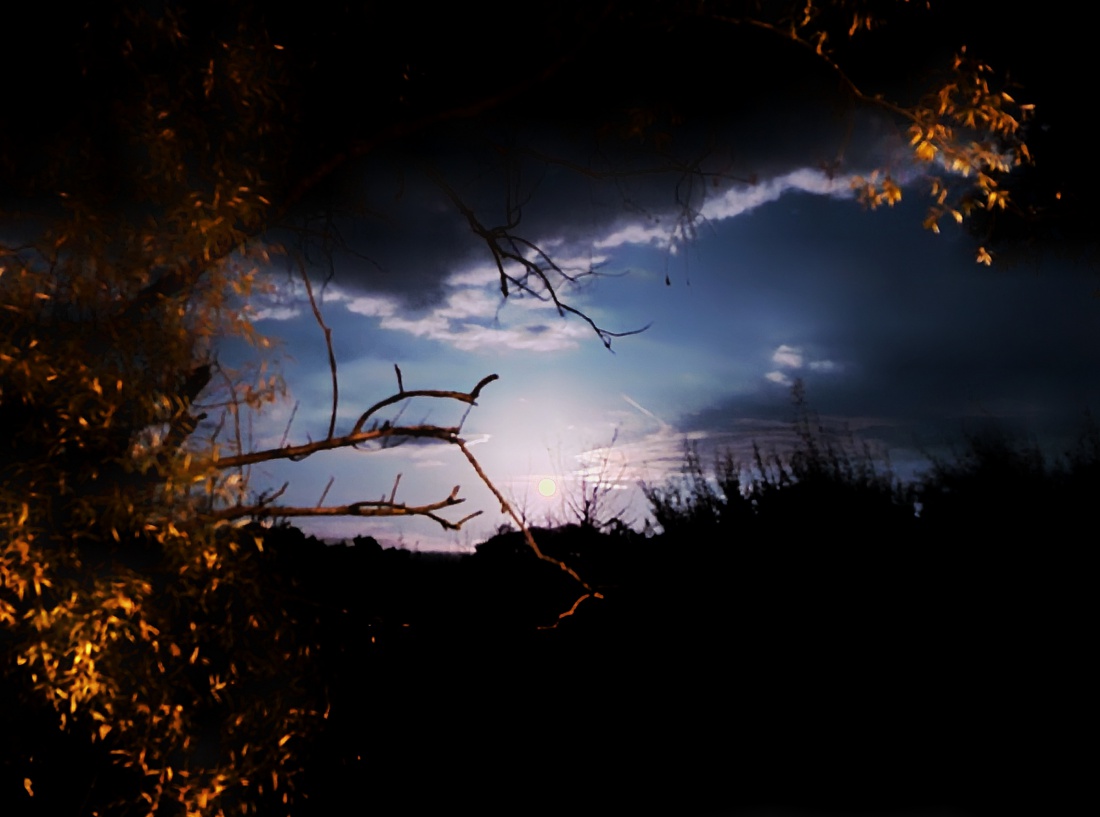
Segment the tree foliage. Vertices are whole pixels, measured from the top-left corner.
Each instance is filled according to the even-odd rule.
[[[298,690],[285,679],[309,679],[311,644],[296,633],[294,616],[255,581],[264,543],[234,524],[256,518],[304,515],[428,515],[447,528],[462,524],[442,514],[461,501],[459,493],[409,506],[396,495],[336,507],[290,508],[248,490],[248,467],[257,463],[370,443],[425,437],[458,447],[487,482],[461,437],[461,426],[392,426],[376,420],[377,410],[411,398],[457,400],[472,407],[488,378],[467,392],[403,388],[364,412],[350,430],[337,434],[335,361],[332,423],[323,439],[250,452],[239,431],[243,415],[280,397],[285,390],[247,305],[270,281],[261,272],[277,249],[266,232],[327,200],[335,174],[363,156],[453,122],[474,122],[565,76],[608,31],[679,37],[703,24],[719,32],[753,29],[810,56],[819,70],[836,74],[850,98],[901,120],[916,161],[934,169],[928,228],[945,215],[961,221],[974,207],[992,211],[1012,206],[997,179],[1028,157],[1020,126],[1027,111],[993,82],[991,69],[960,52],[942,80],[915,103],[891,102],[857,86],[841,68],[844,42],[889,20],[891,4],[836,1],[831,3],[610,4],[534,4],[522,14],[538,44],[518,66],[487,53],[466,59],[468,34],[483,24],[476,13],[443,18],[457,27],[443,53],[424,48],[416,25],[387,42],[343,54],[328,39],[343,29],[386,41],[389,7],[322,5],[308,25],[257,4],[101,4],[43,28],[65,46],[54,69],[59,82],[20,90],[32,128],[10,128],[0,141],[3,229],[0,244],[0,618],[10,659],[63,726],[101,743],[129,770],[148,813],[220,814],[286,799],[304,738],[324,715],[324,703],[304,681]],[[523,291],[579,316],[564,298],[571,274],[520,232],[520,206],[495,225],[433,171],[429,173],[499,266],[502,293]],[[641,143],[673,178],[707,181],[701,167],[664,150],[682,111],[657,103],[611,109],[596,131],[624,144]],[[899,199],[901,185],[890,168],[859,181],[859,195],[871,207]],[[229,371],[218,362],[218,347],[231,337],[252,343],[258,363],[247,371]],[[354,72],[364,99],[349,106],[343,82]],[[605,167],[572,165],[570,172],[604,175]],[[588,321],[606,344],[617,334]]]

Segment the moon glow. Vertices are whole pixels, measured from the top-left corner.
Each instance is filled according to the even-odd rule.
[[[538,490],[541,495],[545,497],[550,497],[554,495],[556,491],[556,485],[553,479],[547,478],[542,478],[538,484]]]

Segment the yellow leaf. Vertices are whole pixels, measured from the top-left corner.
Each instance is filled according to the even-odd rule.
[[[29,796],[33,797],[34,795],[32,787],[32,782],[30,778],[24,778],[23,785]]]
[[[989,266],[992,261],[992,256],[983,246],[978,249],[976,258],[976,262]]]

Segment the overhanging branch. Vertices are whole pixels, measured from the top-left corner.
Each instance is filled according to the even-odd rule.
[[[462,422],[454,426],[427,425],[391,425],[387,422],[364,429],[369,420],[383,408],[413,397],[450,400],[473,406],[485,386],[498,378],[495,374],[484,377],[468,392],[440,390],[405,390],[400,369],[395,366],[399,391],[373,405],[359,417],[350,433],[339,436],[333,435],[334,417],[330,422],[329,433],[324,439],[297,445],[288,445],[221,458],[217,457],[193,463],[187,471],[201,479],[203,473],[228,471],[259,463],[283,460],[299,461],[320,452],[344,448],[356,448],[367,442],[408,439],[433,439],[458,447],[470,458],[464,439],[459,438]],[[282,506],[272,502],[286,489],[248,504],[239,504],[211,512],[209,516],[216,520],[343,516],[366,517],[395,516],[422,516],[433,520],[448,530],[459,530],[463,524],[482,513],[478,510],[454,522],[437,513],[462,503],[457,485],[446,498],[425,504],[409,505],[396,499],[398,481],[388,497],[329,506],[322,505],[327,489],[316,506]],[[484,480],[483,472],[475,469]]]

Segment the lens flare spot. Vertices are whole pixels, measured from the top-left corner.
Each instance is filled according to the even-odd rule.
[[[545,478],[538,482],[538,490],[541,495],[545,497],[550,497],[554,495],[556,491],[556,485],[553,479]]]

